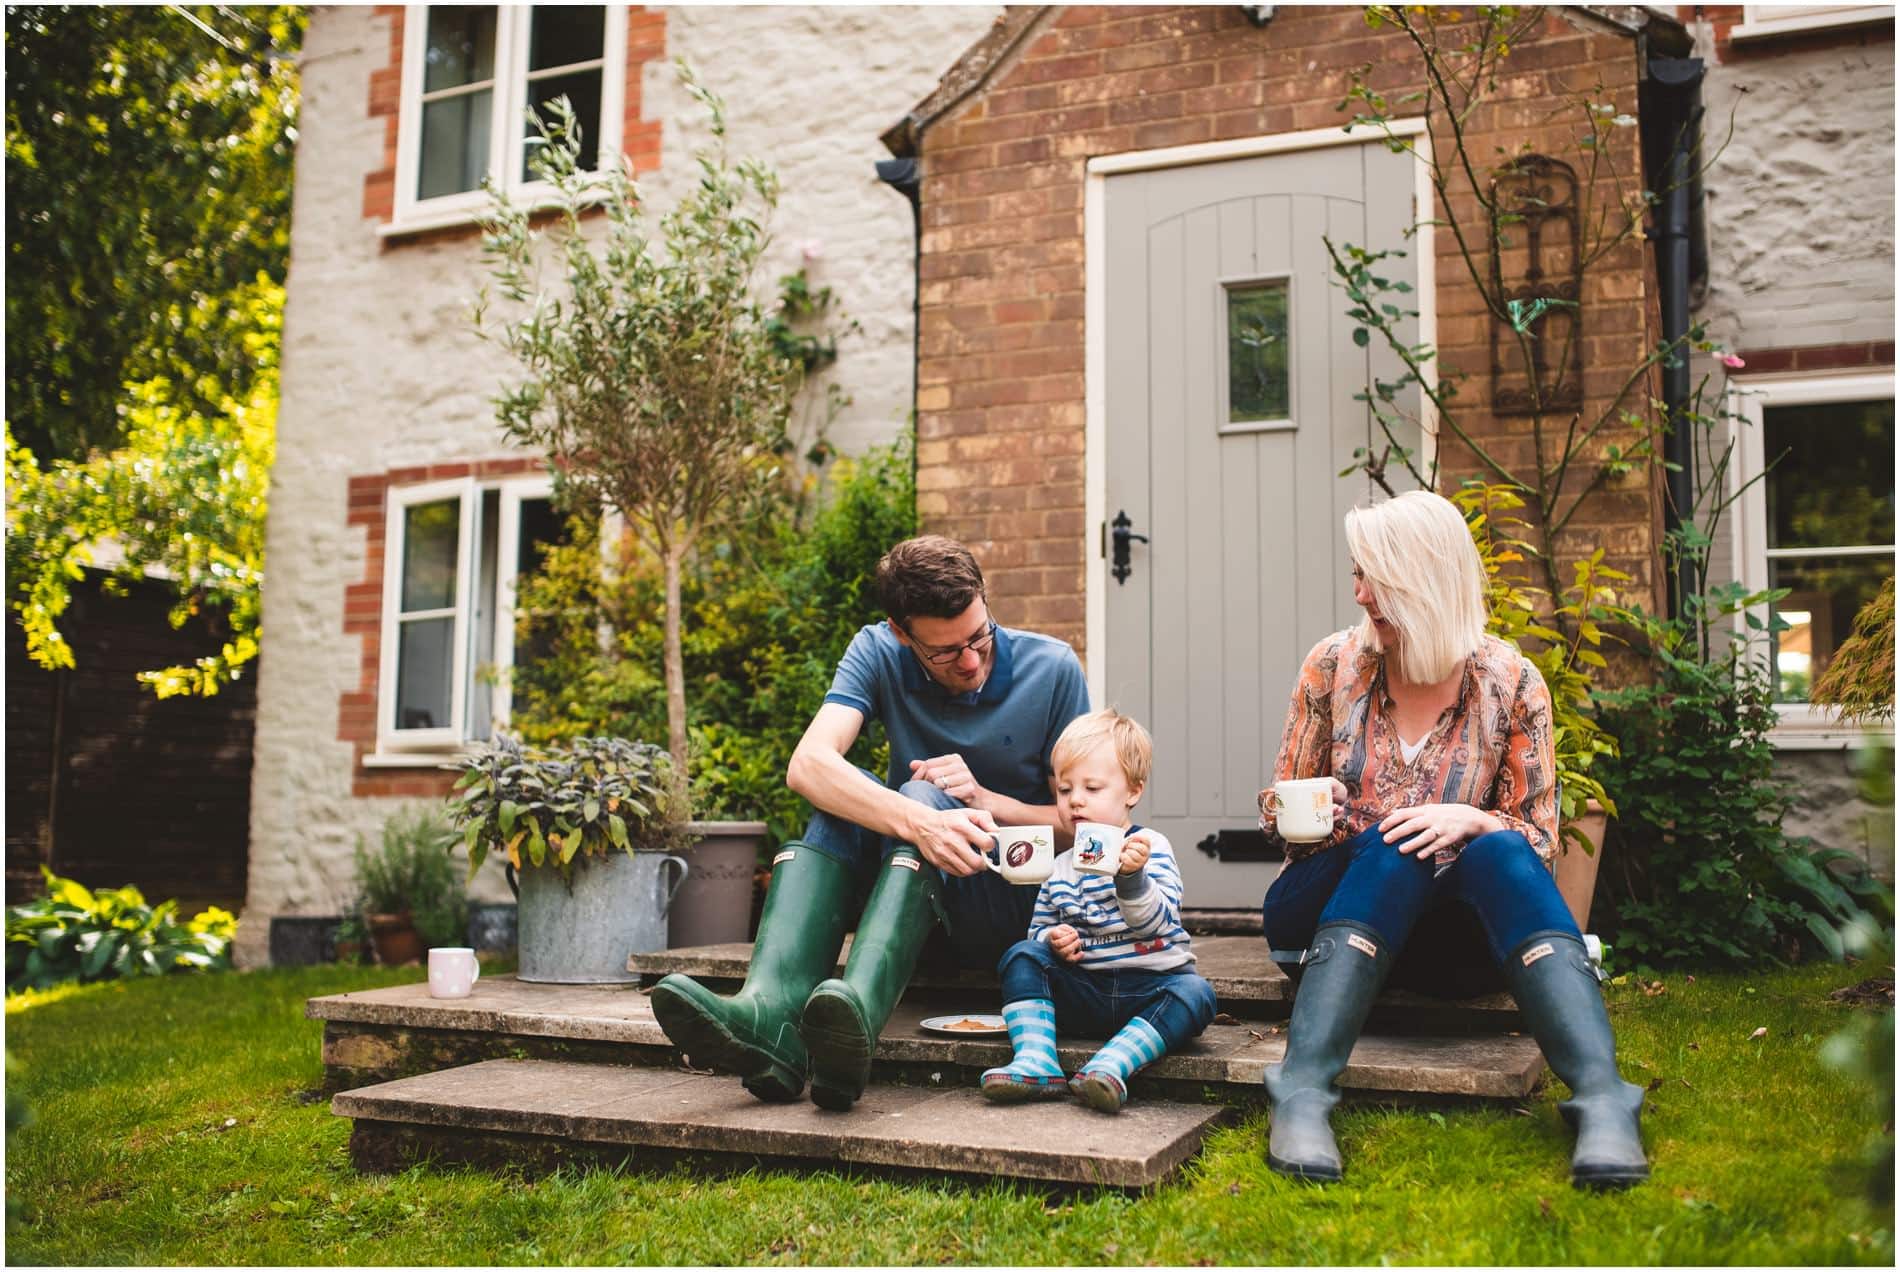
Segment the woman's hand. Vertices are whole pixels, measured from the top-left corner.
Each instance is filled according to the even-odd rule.
[[[1063,962],[1074,963],[1080,959],[1082,951],[1082,941],[1079,933],[1072,925],[1062,924],[1051,929],[1048,942],[1053,953]]]
[[[1331,786],[1333,819],[1336,824],[1346,816],[1347,810],[1346,806],[1349,795],[1348,789],[1342,781],[1336,777],[1329,776]]]
[[[1386,816],[1379,824],[1385,843],[1397,845],[1399,853],[1410,854],[1454,846],[1503,828],[1503,824],[1492,814],[1468,805],[1439,803],[1415,806],[1396,810]]]

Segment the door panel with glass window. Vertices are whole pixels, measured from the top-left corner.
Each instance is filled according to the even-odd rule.
[[[1414,160],[1368,143],[1111,176],[1106,179],[1106,516],[1149,542],[1132,542],[1125,577],[1107,577],[1103,650],[1106,701],[1142,719],[1155,738],[1153,777],[1137,817],[1171,837],[1192,906],[1255,905],[1279,868],[1264,856],[1254,798],[1270,778],[1300,660],[1318,639],[1356,619],[1341,520],[1371,490],[1363,475],[1339,476],[1372,439],[1362,394],[1377,363],[1353,338],[1346,300],[1330,281],[1325,240],[1406,251]],[[1414,260],[1403,255],[1383,272],[1412,281]]]

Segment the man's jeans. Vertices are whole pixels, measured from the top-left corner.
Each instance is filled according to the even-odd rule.
[[[1014,885],[989,869],[965,878],[937,871],[943,882],[944,917],[950,951],[958,967],[974,970],[993,969],[1004,951],[1027,934],[1038,889],[1033,885]],[[860,891],[867,894],[880,866],[899,845],[899,841],[874,833],[839,816],[818,809],[808,823],[803,839],[804,844],[850,867],[859,880]],[[961,803],[929,782],[912,780],[899,787],[899,794],[937,810],[961,807]],[[883,785],[876,776],[860,768],[867,780]]]
[[[1395,952],[1389,984],[1442,997],[1467,997],[1503,989],[1502,961],[1533,937],[1558,933],[1582,939],[1550,873],[1522,834],[1504,829],[1469,841],[1452,865],[1440,872],[1429,856],[1402,855],[1375,825],[1342,845],[1322,850],[1282,870],[1263,900],[1263,929],[1272,957],[1293,976],[1298,976],[1298,959],[1320,925],[1349,919],[1378,932]]]
[[[1169,1052],[1203,1032],[1216,1013],[1216,994],[1209,982],[1190,968],[1168,971],[1136,969],[1085,969],[1063,962],[1045,942],[1025,939],[1010,947],[999,966],[1004,1004],[1032,999],[1053,1001],[1057,1029],[1066,1034],[1107,1039],[1138,1015],[1161,1035]]]

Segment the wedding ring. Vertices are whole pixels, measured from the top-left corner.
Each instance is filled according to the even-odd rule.
[[[935,779],[935,784],[941,789],[947,788],[947,777],[940,776]]]

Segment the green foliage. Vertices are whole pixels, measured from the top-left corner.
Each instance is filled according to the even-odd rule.
[[[1700,963],[1751,965],[1795,959],[1813,950],[1838,958],[1845,952],[1839,929],[1870,914],[1892,918],[1892,898],[1851,855],[1788,836],[1782,824],[1797,799],[1792,784],[1776,776],[1769,732],[1777,722],[1767,661],[1744,635],[1731,636],[1717,658],[1702,657],[1697,633],[1721,627],[1709,619],[1745,612],[1749,626],[1763,626],[1750,608],[1765,605],[1768,595],[1745,595],[1738,584],[1690,600],[1689,612],[1672,621],[1638,615],[1658,679],[1599,695],[1603,725],[1622,740],[1642,739],[1601,760],[1602,783],[1615,795],[1620,815],[1610,832],[1617,917],[1614,941],[1621,955],[1649,965]]]
[[[249,343],[259,329],[246,297],[280,288],[286,276],[298,84],[296,60],[306,21],[303,7],[29,5],[7,10],[7,188],[6,408],[13,435],[42,459],[76,458],[119,446],[129,423],[127,385],[167,384],[166,404],[183,417],[216,415],[227,400],[249,404],[275,369],[256,360]]]
[[[498,422],[510,442],[547,453],[563,486],[585,505],[612,507],[662,563],[666,624],[663,655],[669,752],[682,771],[687,763],[687,712],[680,615],[682,562],[703,534],[717,526],[754,486],[770,479],[804,367],[785,356],[770,313],[753,296],[758,268],[769,243],[764,224],[778,201],[778,181],[756,160],[729,158],[723,103],[679,64],[684,87],[709,113],[713,142],[695,154],[700,179],[649,235],[645,203],[623,163],[593,174],[578,170],[581,139],[565,98],[551,104],[552,120],[537,119],[536,174],[552,188],[557,215],[552,233],[562,284],[545,291],[540,281],[542,234],[532,228],[531,212],[488,185],[492,203],[484,240],[495,287],[513,315],[494,328],[486,324],[487,289],[476,309],[477,330],[511,353],[527,377],[496,397]],[[605,233],[582,234],[582,209],[599,204],[605,207]]]
[[[895,445],[839,462],[822,497],[810,493],[815,480],[775,482],[717,544],[690,557],[682,594],[690,629],[684,650],[687,678],[693,686],[688,777],[696,817],[766,821],[775,843],[798,835],[811,811],[784,783],[785,765],[831,682],[836,660],[859,628],[882,618],[872,582],[877,561],[886,547],[915,533],[915,495],[909,436]],[[515,668],[511,719],[525,740],[545,744],[586,735],[654,736],[665,718],[661,684],[660,567],[649,552],[624,539],[603,555],[594,518],[575,517],[569,543],[552,549],[540,574],[522,584],[518,629],[525,645],[546,651],[544,658]],[[854,760],[882,773],[885,760],[876,729],[867,729],[853,752]]]
[[[1892,720],[1895,707],[1894,657],[1895,653],[1895,577],[1889,574],[1876,595],[1866,603],[1855,617],[1852,634],[1836,651],[1825,673],[1814,685],[1810,700],[1834,706],[1843,722]]]
[[[150,906],[136,887],[92,891],[41,866],[46,892],[44,896],[6,909],[7,992],[44,989],[68,981],[90,982],[125,977],[230,968],[229,947],[236,930],[237,918],[215,905],[181,923],[174,900]]]
[[[262,279],[240,299],[252,328],[245,342],[255,370],[246,400],[224,399],[208,415],[179,405],[193,397],[162,378],[129,387],[122,447],[78,461],[56,460],[43,468],[8,430],[6,456],[8,603],[24,628],[29,656],[44,668],[72,667],[74,659],[58,623],[71,601],[71,586],[107,544],[119,551],[114,578],[138,578],[150,568],[168,579],[177,597],[169,618],[175,628],[207,610],[218,615],[225,639],[219,652],[185,665],[144,671],[138,677],[162,698],[180,694],[210,695],[238,676],[258,652],[266,509],[278,394],[277,363],[283,289]]]
[[[577,855],[607,856],[610,852],[667,851],[681,843],[682,803],[668,754],[653,744],[610,737],[585,737],[547,748],[525,747],[510,737],[478,751],[455,766],[463,770],[447,808],[469,852],[471,878],[491,849],[505,853],[512,867],[553,865],[566,877]]]
[[[345,920],[373,914],[409,914],[416,929],[430,946],[460,946],[466,939],[468,909],[464,885],[449,855],[459,839],[434,807],[422,806],[393,814],[383,825],[379,847],[372,851],[359,835],[354,852],[358,896]]]
[[[1612,817],[1617,806],[1593,769],[1599,757],[1618,755],[1618,739],[1597,721],[1592,701],[1597,674],[1608,668],[1601,650],[1605,623],[1630,616],[1616,601],[1612,583],[1628,581],[1627,575],[1603,564],[1602,549],[1574,565],[1574,582],[1558,599],[1516,580],[1505,568],[1522,562],[1532,549],[1519,536],[1525,524],[1515,513],[1524,503],[1512,489],[1497,483],[1469,482],[1450,498],[1465,516],[1485,572],[1489,632],[1515,644],[1539,670],[1551,694],[1556,778],[1559,783],[1559,816],[1563,839],[1587,855],[1595,851],[1579,826],[1589,800],[1596,799]],[[1565,621],[1571,635],[1551,624]]]

